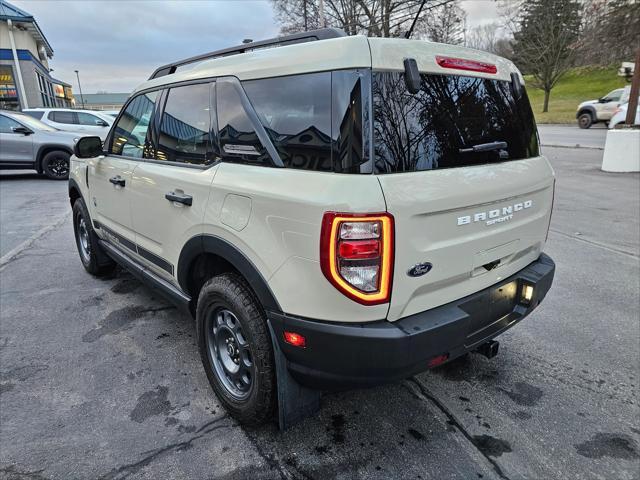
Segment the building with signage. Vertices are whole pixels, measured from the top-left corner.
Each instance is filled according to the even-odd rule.
[[[54,56],[52,48],[32,15],[14,6],[5,0],[0,0],[0,109],[20,110],[25,108],[44,107],[74,107],[75,103],[71,85],[52,77],[50,73],[49,61]]]

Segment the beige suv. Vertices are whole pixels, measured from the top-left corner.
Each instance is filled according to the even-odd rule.
[[[407,377],[475,350],[492,357],[498,350],[494,338],[523,319],[540,303],[551,286],[555,265],[543,252],[553,204],[554,172],[539,150],[535,123],[520,73],[510,61],[475,50],[420,41],[352,36],[330,29],[246,44],[161,67],[131,95],[102,146],[97,136],[81,138],[72,157],[69,189],[79,256],[87,271],[98,276],[119,263],[194,313],[203,365],[213,388],[229,412],[244,423],[262,422],[278,410],[281,427],[318,408],[319,390],[371,385]]]

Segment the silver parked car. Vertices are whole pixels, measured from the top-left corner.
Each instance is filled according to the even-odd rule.
[[[4,110],[0,110],[0,160],[0,169],[34,169],[52,179],[67,179],[69,172],[69,161],[73,148],[79,137],[77,133],[64,132],[50,126],[23,113]]]

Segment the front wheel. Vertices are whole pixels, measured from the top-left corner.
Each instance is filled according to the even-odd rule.
[[[243,424],[257,425],[269,419],[274,413],[276,389],[275,367],[270,335],[263,310],[246,284],[239,276],[232,274],[222,274],[211,279],[203,285],[197,302],[196,317],[199,347],[204,368],[212,388],[228,412]]]
[[[581,129],[586,129],[590,128],[593,123],[593,118],[591,114],[589,113],[582,113],[578,118],[578,124]]]
[[[49,152],[45,155],[42,161],[42,171],[48,178],[58,180],[64,180],[68,178],[69,174],[69,165],[70,155],[66,151],[59,150]]]

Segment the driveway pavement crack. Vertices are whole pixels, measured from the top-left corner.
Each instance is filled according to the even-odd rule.
[[[180,452],[190,448],[193,442],[219,429],[236,427],[236,424],[217,424],[221,421],[228,418],[226,415],[204,425],[197,431],[198,433],[185,441],[177,442],[155,450],[144,452],[146,456],[137,462],[121,466],[113,469],[108,473],[99,477],[99,480],[122,480],[136,473],[159,458],[171,452]]]
[[[47,477],[40,475],[45,469],[30,472],[28,471],[22,471],[16,470],[12,464],[11,466],[7,467],[0,468],[0,474],[7,474],[12,475],[8,478],[20,479],[37,480],[47,480]]]
[[[441,402],[415,377],[411,377],[408,381],[415,385],[419,390],[422,397],[419,396],[406,385],[407,389],[419,399],[424,401],[426,399],[433,403],[447,418],[452,425],[459,430],[462,434],[491,465],[498,476],[504,480],[509,480],[509,478],[503,471],[496,460],[487,455],[483,450],[479,448],[473,436],[468,432],[464,426],[446,406]]]

